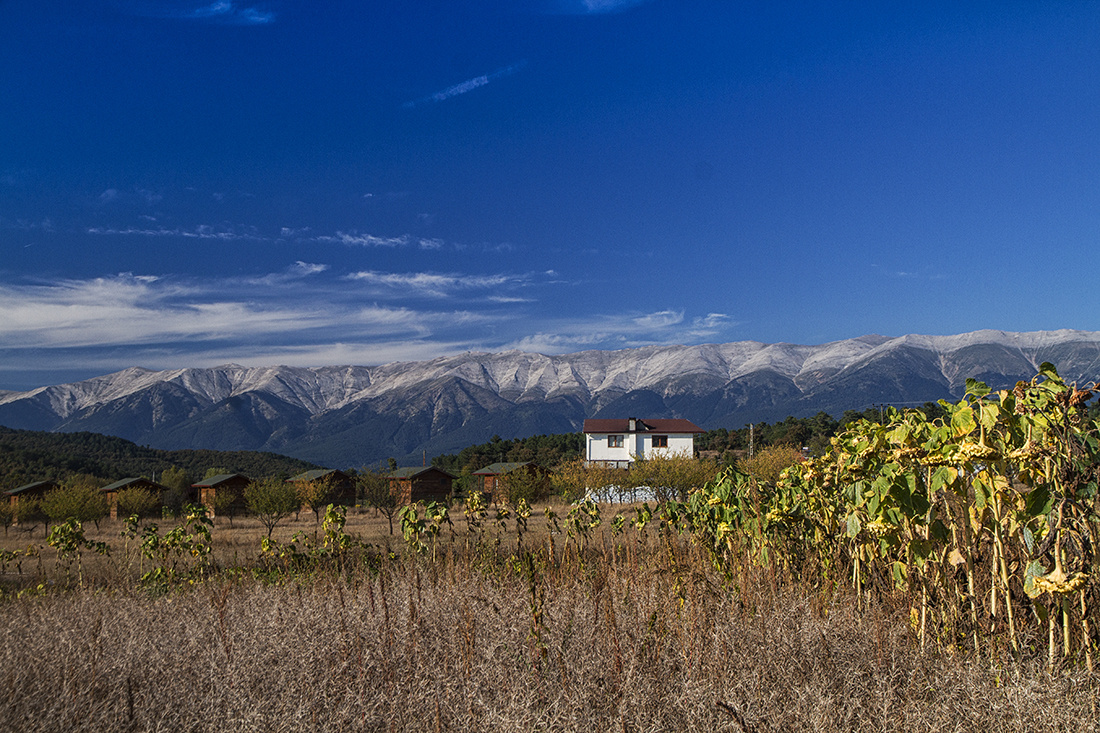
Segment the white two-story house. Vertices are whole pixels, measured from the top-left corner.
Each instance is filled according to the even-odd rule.
[[[586,419],[583,424],[586,446],[586,460],[626,469],[637,458],[647,459],[659,455],[694,455],[694,434],[706,432],[686,419],[661,419],[643,420],[635,418],[620,419]]]

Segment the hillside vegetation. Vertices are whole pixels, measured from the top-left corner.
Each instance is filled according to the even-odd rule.
[[[166,470],[174,467],[193,477],[202,477],[209,468],[218,467],[252,476],[291,475],[317,467],[307,462],[276,454],[245,451],[181,450],[166,451],[139,446],[124,439],[88,432],[62,433],[16,430],[0,427],[0,490],[7,490],[32,481],[50,479],[61,480],[70,476],[83,474],[106,480],[115,480],[126,477],[159,475]]]

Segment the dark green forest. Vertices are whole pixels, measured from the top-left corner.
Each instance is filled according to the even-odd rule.
[[[251,476],[293,475],[317,467],[307,462],[272,453],[240,451],[188,450],[160,450],[140,446],[120,438],[87,432],[57,433],[17,430],[0,427],[0,492],[34,481],[50,479],[61,480],[71,475],[84,474],[108,481],[137,476],[158,477],[166,470],[174,467],[183,471],[197,481],[212,467]]]
[[[434,457],[430,463],[434,466],[444,469],[457,476],[466,475],[497,462],[531,462],[550,468],[564,461],[584,456],[584,436],[579,433],[543,435],[506,440],[494,435],[489,442],[468,447],[456,454],[448,454]]]

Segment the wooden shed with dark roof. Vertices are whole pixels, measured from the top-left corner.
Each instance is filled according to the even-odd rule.
[[[482,493],[489,494],[494,502],[502,501],[506,496],[506,488],[507,477],[514,472],[523,470],[532,472],[542,479],[547,479],[549,471],[532,462],[497,462],[476,471],[472,475],[477,477],[479,489]]]
[[[129,477],[100,488],[99,490],[107,499],[109,505],[110,519],[118,519],[118,495],[121,491],[132,488],[139,489],[146,489],[153,492],[157,497],[159,502],[162,492],[169,491],[167,487],[143,477]]]
[[[18,506],[20,500],[39,500],[49,491],[58,488],[59,484],[52,480],[46,480],[28,483],[13,489],[3,492],[8,499],[10,507],[15,517],[18,518]]]
[[[400,504],[408,504],[420,501],[446,501],[453,492],[454,475],[435,466],[399,468],[388,474],[391,487]]]
[[[221,504],[223,511],[231,516],[243,512],[247,506],[244,496],[244,489],[253,482],[249,477],[238,473],[216,475],[191,485],[198,493],[198,501],[206,507],[211,517],[215,517],[215,506]]]
[[[342,471],[334,469],[314,469],[297,475],[289,479],[288,482],[298,484],[319,481],[331,481],[333,486],[334,497],[331,503],[344,506],[355,506],[356,500],[356,490],[354,478]]]

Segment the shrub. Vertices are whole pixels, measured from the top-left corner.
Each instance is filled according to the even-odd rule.
[[[117,509],[119,517],[126,517],[135,515],[139,517],[145,517],[152,516],[155,512],[159,503],[159,499],[154,492],[148,489],[139,487],[130,487],[119,492],[117,499]]]
[[[776,483],[784,470],[789,467],[800,464],[803,459],[802,452],[792,445],[787,444],[766,447],[756,452],[753,457],[741,459],[737,464],[738,469],[751,476],[761,483],[772,485]]]
[[[42,509],[47,517],[54,522],[61,522],[72,519],[82,522],[97,522],[108,513],[108,503],[106,498],[96,485],[93,477],[76,475],[66,479],[61,486],[46,493],[42,500]]]
[[[380,472],[364,469],[356,476],[357,492],[360,496],[364,505],[373,508],[384,515],[388,519],[390,536],[394,533],[393,521],[400,504],[389,479]]]
[[[297,511],[300,506],[296,489],[292,484],[277,478],[269,478],[255,481],[245,488],[244,497],[250,511],[256,515],[267,529],[267,536],[270,538],[274,528],[279,522]]]
[[[551,483],[549,477],[542,471],[535,467],[525,466],[514,470],[500,478],[503,497],[510,505],[517,506],[521,500],[530,503],[543,500],[549,495]]]

